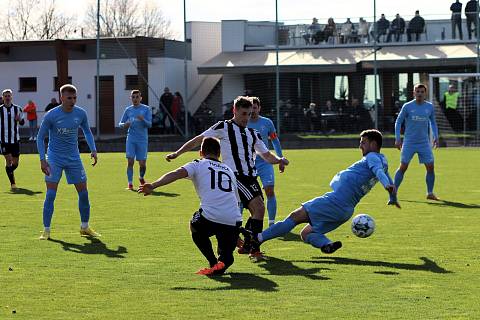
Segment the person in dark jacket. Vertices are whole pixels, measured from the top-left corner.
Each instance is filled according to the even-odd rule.
[[[465,11],[468,35],[469,36],[469,40],[471,40],[472,36],[472,32],[473,30],[476,38],[477,36],[477,16],[476,18],[477,8],[478,4],[476,0],[472,0],[468,1],[465,7]],[[474,27],[472,30],[472,23]]]
[[[412,40],[412,34],[415,34],[415,41],[419,41],[420,39],[420,35],[424,32],[425,28],[425,22],[424,18],[420,16],[419,11],[418,9],[415,13],[415,15],[410,21],[408,25],[407,32],[408,41],[411,42]]]
[[[405,31],[405,22],[403,18],[397,13],[395,19],[391,22],[388,35],[387,38],[387,42],[390,42],[391,40],[392,35],[396,36],[395,37],[395,41],[399,43],[400,37]]]
[[[164,111],[164,115],[165,115],[163,119],[164,123],[163,124],[165,129],[165,133],[173,133],[174,131],[174,126],[171,116],[172,118],[172,110],[173,98],[174,98],[168,87],[164,87],[164,92],[160,98],[160,108]]]
[[[390,21],[386,19],[384,14],[381,14],[381,18],[377,21],[377,33],[376,38],[378,43],[380,39],[380,36],[385,35],[386,35],[390,25]]]
[[[463,41],[462,22],[461,14],[462,8],[462,3],[458,0],[455,1],[457,2],[452,3],[450,9],[452,13],[451,20],[452,35],[452,39],[456,39],[456,28],[458,28],[459,34],[459,39]]]

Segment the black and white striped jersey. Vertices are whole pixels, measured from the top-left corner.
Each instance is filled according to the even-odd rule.
[[[23,118],[23,113],[21,107],[17,106],[18,105],[11,104],[10,108],[4,105],[0,105],[0,143],[8,143],[12,144],[20,141],[19,130],[19,122],[14,119],[18,115],[21,121]]]
[[[255,129],[242,127],[238,125],[232,120],[225,120],[217,123],[203,133],[202,136],[207,137],[214,137],[220,140],[221,150],[222,162],[226,164],[232,169],[234,173],[247,176],[256,176],[255,159],[257,153],[262,154],[268,152],[268,149],[262,140],[260,135]]]

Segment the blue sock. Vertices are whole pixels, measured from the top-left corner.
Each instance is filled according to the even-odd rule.
[[[323,234],[315,232],[312,232],[308,234],[305,240],[306,243],[308,243],[317,248],[320,248],[332,242]]]
[[[281,236],[291,231],[296,225],[295,221],[290,217],[289,217],[284,220],[276,223],[262,232],[261,234],[262,242]]]
[[[397,169],[397,171],[395,173],[394,179],[394,183],[396,187],[398,193],[398,191],[399,187],[402,182],[404,177],[404,173],[401,170]]]
[[[133,180],[133,167],[127,167],[127,175],[128,183],[131,184],[132,184]]]
[[[43,224],[45,228],[50,228],[52,218],[54,209],[54,203],[56,196],[56,190],[51,189],[47,189],[46,195],[44,203],[43,214]]]
[[[144,178],[146,170],[146,167],[140,167],[139,170],[139,176],[142,180]]]
[[[83,190],[77,193],[79,197],[78,199],[78,203],[80,214],[82,224],[83,223],[87,223],[89,222],[90,214],[90,207],[88,195],[88,190]]]
[[[426,175],[426,179],[427,189],[428,194],[432,194],[433,192],[434,185],[435,179],[435,175],[434,171],[430,172],[427,171]]]
[[[275,220],[277,208],[276,197],[274,196],[272,197],[267,198],[267,209],[269,218],[269,222],[273,222]]]

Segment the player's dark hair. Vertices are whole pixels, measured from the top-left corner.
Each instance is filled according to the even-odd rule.
[[[220,156],[220,145],[219,141],[215,138],[211,137],[207,137],[203,139],[201,146],[201,150],[204,155],[214,155],[218,157]]]
[[[70,84],[66,84],[62,86],[61,86],[60,90],[60,94],[63,95],[63,94],[68,92],[69,93],[76,93],[77,91],[76,87]]]
[[[258,104],[256,105],[261,106],[260,100],[259,97],[251,97],[252,101],[252,104]]]
[[[238,96],[234,101],[234,107],[237,108],[245,108],[247,109],[252,107],[252,100],[250,97],[242,96]]]
[[[132,90],[130,94],[131,96],[135,94],[139,94],[141,97],[141,93],[140,90],[136,89]]]
[[[361,132],[360,137],[364,137],[368,139],[370,141],[374,141],[376,142],[379,149],[381,149],[382,145],[382,140],[383,140],[381,132],[375,129],[369,129]]]
[[[419,83],[414,86],[414,91],[418,88],[423,88],[425,91],[426,93],[427,89],[427,86],[425,84]]]

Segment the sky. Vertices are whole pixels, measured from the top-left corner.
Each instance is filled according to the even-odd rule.
[[[335,18],[336,22],[344,22],[348,16],[355,22],[360,17],[365,17],[369,21],[373,20],[373,0],[277,0],[279,20],[288,23],[310,23],[312,17],[317,17],[322,22],[331,16]],[[254,21],[275,21],[275,0],[185,0],[187,7],[186,13],[187,21],[215,21],[235,19],[242,19]],[[397,13],[408,18],[418,9],[423,17],[427,19],[439,18],[448,19],[450,15],[450,4],[455,0],[405,0],[401,1],[389,0],[376,0],[377,16],[384,12],[389,20]],[[176,35],[176,39],[183,40],[183,0],[137,0],[156,3],[171,22],[171,26]],[[79,23],[89,3],[96,2],[95,0],[56,0],[59,9],[69,14],[76,12]],[[8,3],[16,0],[0,0],[0,4],[4,9]],[[468,0],[462,0],[464,6]]]

